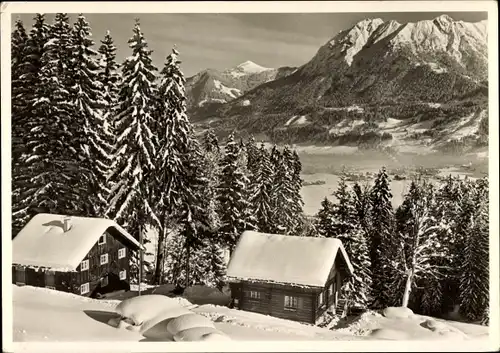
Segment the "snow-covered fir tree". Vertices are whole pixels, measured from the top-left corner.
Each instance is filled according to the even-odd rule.
[[[292,154],[288,146],[285,146],[282,153],[278,155],[279,159],[275,169],[273,184],[271,195],[272,203],[272,209],[271,228],[273,233],[280,234],[294,234],[297,228],[296,208],[294,204],[294,200],[293,171],[291,168]],[[273,150],[271,155],[273,158]]]
[[[258,159],[254,161],[254,172],[255,174],[252,179],[251,192],[252,192],[250,200],[252,209],[256,219],[256,226],[259,231],[264,232],[270,232],[271,230],[270,223],[271,225],[271,210],[272,204],[271,195],[273,180],[272,169],[270,163],[270,157],[269,153],[265,148],[264,144],[261,144],[258,154]]]
[[[104,99],[103,86],[99,78],[100,67],[97,60],[98,54],[93,48],[94,42],[91,38],[91,28],[85,17],[81,13],[77,18],[73,27],[71,53],[72,57],[71,68],[71,75],[72,85],[70,89],[70,97],[74,108],[73,119],[83,127],[83,132],[78,133],[83,156],[80,166],[81,173],[86,176],[86,183],[82,191],[82,208],[86,212],[83,214],[90,217],[103,216],[105,211],[109,192],[107,179],[112,158],[112,142],[106,128],[108,124],[102,112],[107,103]]]
[[[37,31],[32,38],[36,37],[41,41],[33,44],[32,50],[36,44],[44,47],[41,51],[40,66],[36,79],[37,83],[33,90],[29,104],[30,115],[24,126],[29,137],[26,141],[26,153],[22,158],[24,177],[29,181],[22,192],[24,206],[22,212],[28,219],[40,212],[60,214],[77,215],[81,214],[81,197],[82,179],[78,169],[81,155],[79,145],[79,128],[72,118],[73,108],[70,101],[68,89],[70,85],[69,76],[69,50],[71,42],[71,32],[68,15],[59,13],[55,17],[54,23],[49,29],[46,43],[43,21],[36,23]]]
[[[30,39],[27,34],[22,21],[18,18],[15,23],[15,28],[12,33],[11,46],[11,98],[12,105],[11,116],[12,160],[12,181],[13,235],[19,232],[20,224],[24,224],[24,220],[20,217],[23,210],[23,202],[21,196],[21,189],[24,183],[25,172],[23,169],[23,165],[20,159],[25,150],[25,141],[27,134],[25,127],[29,118],[28,103],[30,95],[29,93],[31,88],[28,81],[31,78],[30,71],[34,69],[31,64],[25,57],[34,50],[29,46],[34,44]]]
[[[416,285],[421,287],[420,310],[423,314],[435,316],[447,311],[445,307],[448,299],[445,293],[447,281],[453,280],[453,263],[457,260],[451,250],[454,235],[452,231],[452,223],[447,215],[447,213],[453,206],[441,198],[442,193],[442,188],[429,188],[428,190],[424,190],[425,194],[434,191],[434,202],[429,204],[429,214],[433,216],[434,222],[438,226],[436,229],[437,242],[442,256],[431,258],[429,262],[431,266],[434,266],[437,271],[437,276],[426,276]]]
[[[366,309],[369,304],[369,299],[371,287],[371,277],[370,260],[366,234],[358,221],[353,195],[349,189],[346,181],[345,172],[341,176],[337,190],[333,193],[337,201],[330,206],[326,202],[325,205],[329,210],[330,221],[328,224],[330,236],[341,240],[343,245],[354,268],[354,275],[350,277],[342,288],[343,296],[350,302],[350,306],[362,309]]]
[[[245,145],[246,161],[249,174],[250,183],[254,184],[255,176],[257,173],[257,164],[259,160],[259,156],[260,150],[257,145],[253,136],[251,136],[248,140]]]
[[[152,173],[155,167],[154,161],[157,151],[152,130],[153,123],[152,112],[154,105],[156,91],[155,82],[156,77],[155,73],[156,69],[152,64],[151,53],[137,20],[133,30],[133,35],[128,42],[133,54],[125,60],[122,66],[122,73],[123,79],[119,94],[116,121],[116,133],[117,137],[112,168],[111,179],[113,186],[110,192],[109,205],[107,215],[122,225],[138,240],[142,235],[144,245],[149,241],[145,235],[145,227],[155,223],[156,218],[150,205],[151,197]],[[133,269],[135,277],[138,273],[137,258],[135,256]],[[149,265],[144,261],[145,266]]]
[[[302,185],[303,181],[301,177],[302,168],[302,164],[299,156],[296,150],[294,150],[288,162],[292,177],[291,181],[293,193],[292,194],[292,206],[293,210],[297,217],[297,222],[295,226],[296,230],[302,227],[301,223],[305,221],[304,219],[303,210],[304,202],[302,198],[301,193]]]
[[[470,201],[474,206],[468,222],[462,261],[460,268],[460,311],[468,320],[487,322],[489,318],[489,219],[489,207],[487,186],[487,178],[486,181],[486,191],[483,179],[471,184],[471,191],[469,194]]]
[[[331,237],[340,237],[343,235],[349,234],[353,229],[357,227],[356,212],[352,198],[352,195],[347,185],[345,173],[342,173],[340,177],[337,189],[333,194],[337,200],[333,205],[331,213]]]
[[[12,32],[11,43],[11,87],[12,107],[11,114],[13,123],[22,118],[22,114],[25,109],[26,104],[24,92],[25,86],[24,80],[22,78],[25,68],[23,64],[27,53],[28,44],[28,35],[23,23],[19,18],[15,22],[14,32]],[[12,154],[12,158],[16,161],[19,157],[19,155]],[[14,148],[13,153],[19,152]],[[13,134],[13,138],[18,136]]]
[[[367,309],[370,303],[370,299],[372,280],[370,267],[371,263],[370,260],[366,234],[362,228],[358,226],[351,229],[348,235],[339,238],[343,241],[344,246],[354,270],[354,274],[348,278],[346,282],[342,287],[343,296],[349,301],[349,308]]]
[[[232,132],[227,139],[225,147],[225,154],[221,161],[221,168],[220,183],[218,189],[218,197],[220,212],[219,212],[221,224],[220,232],[224,238],[224,242],[231,252],[234,248],[240,234],[245,230],[253,227],[248,218],[248,213],[250,206],[248,191],[248,179],[244,171],[244,166],[241,162],[240,146],[234,139],[234,135]]]
[[[332,219],[333,217],[333,211],[334,203],[326,197],[321,201],[321,207],[316,216],[317,221],[316,228],[320,236],[327,237],[333,237],[334,232]]]
[[[204,148],[206,152],[212,153],[217,152],[215,153],[220,153],[220,148],[217,136],[215,134],[213,129],[210,129],[205,132],[203,140],[203,148]]]
[[[105,130],[108,135],[108,142],[114,145],[115,141],[115,130],[114,113],[116,106],[119,92],[120,78],[118,71],[119,67],[116,61],[116,46],[109,30],[107,31],[104,39],[100,41],[101,44],[98,50],[100,57],[99,64],[101,69],[99,75],[99,79],[102,85],[104,105],[102,109],[103,119],[105,126]]]
[[[33,106],[37,101],[37,94],[40,94],[40,72],[42,65],[42,57],[49,34],[49,27],[43,14],[37,14],[34,18],[34,23],[27,41],[19,70],[23,72],[19,77],[19,82],[12,84],[16,86],[12,94],[13,100],[12,128],[11,132],[12,138],[12,189],[13,226],[12,233],[13,237],[23,227],[36,212],[33,208],[34,193],[39,189],[31,180],[39,170],[31,166],[32,160],[27,160],[34,152],[28,148],[28,141],[32,139],[31,128],[40,129],[42,124]]]
[[[379,171],[374,184],[370,192],[370,228],[369,239],[372,280],[372,289],[373,305],[376,307],[383,306],[387,306],[390,299],[390,295],[388,285],[389,278],[387,268],[395,251],[393,241],[393,212],[391,200],[392,196],[389,183],[389,178],[384,167]]]
[[[203,248],[206,239],[213,237],[216,231],[217,219],[214,219],[215,213],[213,209],[214,205],[211,198],[207,197],[206,190],[210,185],[210,181],[207,174],[206,160],[203,155],[200,147],[196,140],[192,139],[189,143],[188,148],[190,157],[187,161],[186,172],[187,182],[183,191],[181,201],[178,207],[180,212],[178,221],[180,234],[183,240],[183,246],[186,252],[186,266],[185,270],[186,276],[186,285],[191,285],[193,282],[193,274],[200,273],[200,271],[196,271],[196,266],[201,267],[201,264],[193,256],[195,252]],[[199,276],[204,276],[202,272]]]
[[[161,74],[161,81],[158,88],[157,99],[155,130],[155,134],[158,141],[158,153],[155,157],[156,170],[155,175],[156,185],[154,195],[155,211],[158,217],[158,243],[156,264],[160,264],[163,260],[162,256],[165,236],[169,231],[168,227],[179,217],[178,210],[182,203],[189,179],[188,163],[191,158],[189,148],[192,138],[192,127],[186,115],[185,89],[184,87],[185,79],[179,65],[178,52],[174,47],[171,54],[167,56],[165,64]],[[159,283],[162,277],[161,266],[157,266],[155,271],[154,282]]]
[[[357,181],[352,187],[353,193],[352,197],[354,206],[356,212],[357,220],[362,229],[364,230],[365,234],[370,235],[370,218],[369,220],[370,212],[370,188],[366,185],[363,189]]]

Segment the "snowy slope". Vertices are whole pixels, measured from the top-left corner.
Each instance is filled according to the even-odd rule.
[[[407,319],[394,319],[382,317],[377,314],[367,313],[345,329],[332,330],[267,316],[213,305],[193,306],[183,298],[177,301],[180,307],[211,319],[217,329],[228,335],[234,341],[246,340],[255,341],[275,341],[280,340],[299,341],[362,341],[378,339],[371,334],[373,330],[383,329],[392,334],[400,328],[399,336],[412,340],[420,340],[453,339],[460,342],[461,350],[469,348],[468,342],[473,343],[474,350],[480,348],[482,344],[487,344],[487,328],[475,325],[454,323],[442,321],[446,331],[454,331],[453,335],[447,336],[424,329],[420,324],[430,318],[415,315]],[[143,334],[126,329],[112,327],[107,323],[110,318],[116,317],[115,308],[120,301],[99,301],[65,293],[40,288],[13,286],[13,328],[14,342],[32,342],[107,341],[127,341],[132,342],[171,341],[164,322]],[[366,350],[372,350],[372,346],[364,346]],[[452,342],[445,343],[450,347]]]

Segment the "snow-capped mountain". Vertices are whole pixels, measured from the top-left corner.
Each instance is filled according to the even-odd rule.
[[[365,121],[392,118],[409,122],[408,118],[424,119],[451,118],[460,118],[466,115],[485,116],[479,112],[486,108],[488,86],[487,81],[488,68],[487,47],[487,20],[474,23],[454,20],[445,14],[432,20],[426,20],[413,23],[386,22],[378,18],[364,20],[341,32],[325,43],[311,60],[291,74],[259,86],[222,106],[215,115],[226,119],[225,129],[232,125],[250,127],[253,133],[272,131],[268,134],[275,137],[277,128],[281,137],[287,134],[282,129],[300,129],[296,124],[284,125],[293,117],[302,117],[301,129],[308,128],[308,136],[321,136],[321,142],[330,143],[338,135],[333,128],[344,119]],[[435,117],[428,112],[434,108]],[[355,124],[358,131],[362,124]],[[375,129],[371,124],[367,131]],[[470,112],[472,106],[478,108]]]
[[[186,85],[186,89],[188,109],[194,116],[199,111],[205,111],[221,104],[229,102],[261,84],[267,82],[286,76],[295,70],[295,68],[284,67],[276,69],[263,67],[251,61],[247,61],[232,68],[223,71],[219,71],[212,69],[207,69],[187,79]]]

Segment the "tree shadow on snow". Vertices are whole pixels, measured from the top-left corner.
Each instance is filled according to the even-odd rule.
[[[84,310],[84,313],[91,318],[97,321],[107,325],[109,326],[108,321],[112,318],[116,318],[120,316],[115,312],[106,311],[94,310]]]

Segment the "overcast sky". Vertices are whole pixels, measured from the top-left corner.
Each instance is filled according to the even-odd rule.
[[[212,68],[221,70],[233,67],[245,61],[250,60],[264,67],[299,66],[308,61],[320,47],[340,31],[350,27],[360,20],[367,18],[381,18],[385,20],[393,19],[403,23],[434,18],[444,13],[349,13],[231,14],[89,14],[85,16],[91,25],[94,39],[97,43],[104,37],[106,30],[110,30],[118,50],[118,59],[121,63],[123,58],[131,54],[126,41],[131,37],[135,18],[140,17],[141,29],[153,51],[153,60],[156,66],[161,67],[166,56],[170,53],[172,46],[176,45],[181,54],[182,68],[187,77],[207,68]],[[457,20],[476,22],[487,18],[487,12],[451,12],[447,15]],[[31,27],[33,14],[20,15],[26,27]],[[53,19],[53,15],[46,15],[50,23]],[[13,13],[13,21],[19,16]],[[72,22],[75,16],[71,15]]]

